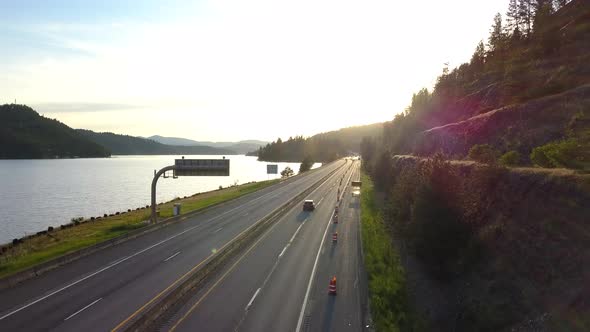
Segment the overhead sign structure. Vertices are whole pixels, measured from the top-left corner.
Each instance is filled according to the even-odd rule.
[[[230,172],[230,159],[176,159],[174,165],[164,167],[155,173],[152,181],[151,192],[151,219],[153,223],[157,223],[156,206],[156,188],[158,179],[168,171],[172,170],[174,178],[181,176],[229,176]]]
[[[276,164],[267,164],[267,174],[278,174],[278,165]]]
[[[230,159],[176,159],[173,171],[174,176],[229,176],[230,172]]]

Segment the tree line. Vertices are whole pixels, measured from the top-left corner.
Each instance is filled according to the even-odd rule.
[[[424,88],[413,95],[409,107],[384,124],[381,138],[367,137],[361,141],[361,153],[366,161],[377,167],[384,154],[433,153],[437,151],[418,151],[418,134],[431,128],[468,119],[473,116],[507,105],[518,103],[569,90],[588,82],[587,59],[589,52],[587,17],[589,2],[581,0],[566,1],[536,0],[509,0],[508,10],[504,18],[499,12],[494,17],[487,42],[479,41],[470,60],[451,70],[445,65],[432,90]]]

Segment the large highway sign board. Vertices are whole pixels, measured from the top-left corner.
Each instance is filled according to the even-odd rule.
[[[230,170],[230,159],[176,159],[175,161],[174,176],[229,176]]]

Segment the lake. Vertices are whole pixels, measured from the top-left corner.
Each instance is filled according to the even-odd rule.
[[[98,216],[150,204],[150,189],[155,170],[173,164],[176,156],[114,156],[110,158],[98,159],[15,160],[0,160],[0,243],[8,242],[15,238],[47,229],[48,226],[57,226],[70,222],[72,218]],[[158,182],[157,201],[161,202],[206,191],[237,184],[279,178],[281,175],[266,175],[266,164],[278,164],[279,173],[288,165],[297,173],[300,163],[275,163],[259,162],[256,157],[239,156],[226,156],[230,161],[230,177],[197,177],[161,178]],[[204,156],[185,156],[186,159],[218,159],[222,156]]]

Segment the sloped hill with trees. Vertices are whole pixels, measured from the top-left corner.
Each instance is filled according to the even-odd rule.
[[[15,104],[0,105],[0,159],[34,159],[57,158],[69,158],[110,157],[110,151],[104,147],[91,141],[70,127],[56,120],[43,117],[28,106]]]
[[[465,157],[473,144],[488,144],[502,154],[512,151],[518,152],[524,164],[543,166],[529,157],[535,148],[563,140],[571,140],[581,154],[570,157],[579,160],[588,157],[590,142],[588,105],[590,101],[590,42],[590,2],[581,0],[568,2],[559,0],[555,6],[548,0],[510,0],[509,10],[504,21],[499,13],[494,19],[487,45],[480,41],[470,61],[452,70],[444,68],[432,92],[424,88],[415,94],[410,105],[404,112],[385,124],[382,149],[397,154],[414,153],[427,156],[439,151],[461,158]],[[582,161],[568,164],[583,165]]]
[[[407,109],[384,124],[382,137],[364,138],[360,145],[364,171],[370,175],[379,193],[384,227],[402,259],[394,268],[404,268],[409,302],[402,317],[408,326],[426,326],[415,330],[459,331],[590,331],[589,277],[590,210],[587,203],[590,197],[590,80],[590,1],[510,0],[505,21],[499,13],[494,19],[488,42],[478,44],[471,60],[455,69],[444,68],[433,90],[422,89],[414,95]],[[413,323],[411,317],[421,317]]]
[[[359,152],[360,143],[363,137],[374,137],[379,136],[382,131],[382,123],[344,128],[339,130],[321,133],[305,139],[303,136],[292,137],[285,141],[280,138],[273,142],[261,147],[253,154],[258,156],[258,159],[262,161],[281,161],[300,162],[307,157],[314,161],[321,162],[328,162],[344,156]]]

